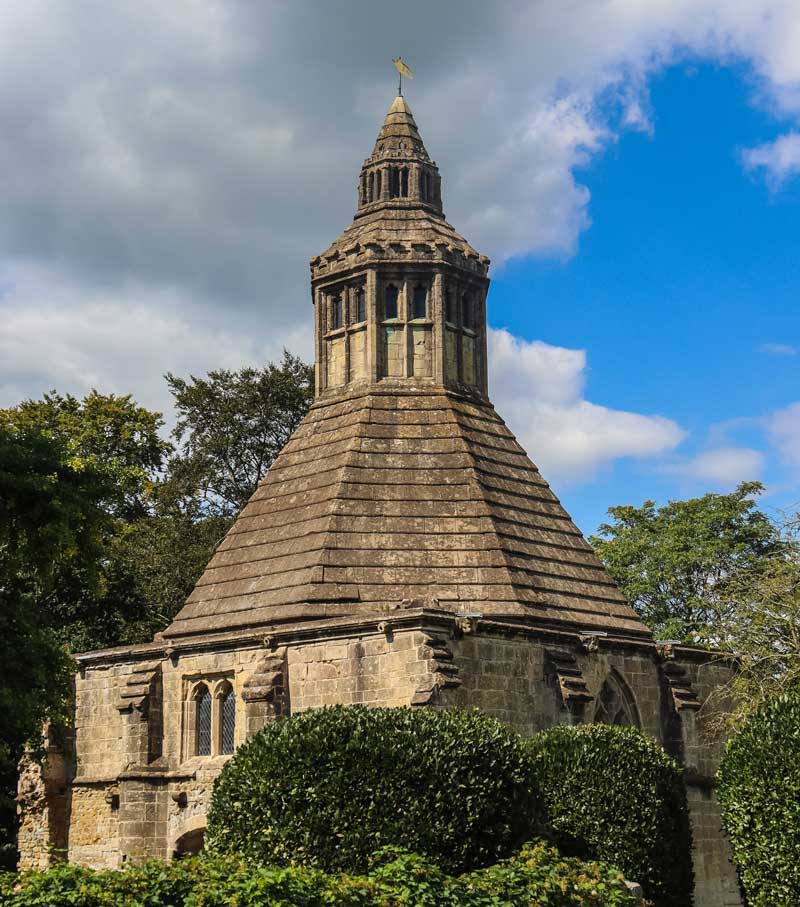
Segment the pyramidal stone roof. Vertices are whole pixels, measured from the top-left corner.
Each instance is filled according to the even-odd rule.
[[[218,548],[184,606],[164,634],[167,639],[226,632],[266,632],[267,628],[364,617],[406,607],[442,610],[551,629],[646,638],[650,635],[537,469],[486,398],[481,381],[467,382],[465,367],[452,364],[471,343],[478,362],[485,353],[485,298],[488,264],[443,217],[439,171],[429,157],[405,98],[399,97],[392,104],[360,177],[358,207],[352,224],[327,252],[311,261],[317,344],[317,399]],[[383,321],[381,287],[404,269],[432,288],[426,319],[415,321],[406,305],[394,320]],[[445,286],[469,288],[479,302],[480,323],[454,323],[443,302]],[[356,285],[368,292],[366,324],[346,314],[342,325],[325,315],[334,298],[341,300]],[[349,377],[350,369],[328,372],[337,350],[348,349],[351,360],[364,352],[364,335],[372,365]],[[409,357],[401,370],[387,374],[387,345],[401,331],[405,339],[392,354]],[[417,361],[410,351],[421,341],[437,366],[415,378]]]
[[[640,636],[649,635],[539,472],[491,406],[449,392],[398,391],[359,394],[313,406],[218,549],[181,612],[166,633],[167,637],[357,615],[410,603],[528,621],[568,629]]]

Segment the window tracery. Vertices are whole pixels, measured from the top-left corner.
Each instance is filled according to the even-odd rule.
[[[594,717],[594,722],[622,726],[641,727],[634,699],[627,686],[614,671],[606,679],[597,698]]]

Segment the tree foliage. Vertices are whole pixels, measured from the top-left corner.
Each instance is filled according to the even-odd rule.
[[[42,434],[29,425],[14,426],[0,423],[0,844],[7,858],[13,853],[15,772],[26,741],[38,735],[45,720],[59,720],[64,714],[71,664],[52,619],[53,600],[58,596],[58,579],[66,569],[82,569],[88,584],[98,585],[97,560],[107,516],[102,507],[104,478],[86,463],[70,464],[62,440]]]
[[[752,575],[765,558],[781,550],[782,544],[780,535],[768,517],[756,507],[754,497],[764,489],[758,482],[741,484],[730,494],[710,494],[684,501],[672,501],[659,508],[650,500],[640,507],[616,506],[609,509],[613,522],[602,524],[590,541],[601,559],[642,618],[659,637],[693,643],[714,641],[714,628],[725,623],[734,605],[728,590],[740,575]]]
[[[140,406],[129,396],[105,395],[93,390],[82,399],[52,391],[39,400],[28,400],[0,412],[0,737],[0,827],[9,837],[13,824],[14,764],[27,740],[39,731],[43,718],[55,717],[65,702],[70,666],[67,653],[146,640],[167,625],[185,600],[238,509],[308,407],[310,399],[310,370],[287,353],[281,367],[212,373],[207,379],[169,379],[180,417],[174,434],[179,450],[162,437],[162,415]]]
[[[64,452],[64,459],[77,468],[89,466],[102,482],[103,493],[100,503],[112,516],[130,519],[148,512],[153,486],[172,446],[159,435],[164,422],[160,414],[138,406],[131,396],[104,395],[93,390],[81,400],[71,395],[63,396],[52,390],[40,400],[26,400],[13,409],[0,410],[0,423],[22,430],[29,429],[59,442]]]
[[[686,907],[692,903],[693,877],[691,854],[691,833],[686,792],[680,767],[660,747],[634,728],[599,724],[574,727],[558,726],[533,736],[528,744],[545,803],[547,825],[553,830],[558,848],[582,857],[606,861],[620,868],[627,877],[641,884],[645,894],[657,907]]]
[[[728,743],[718,774],[718,792],[724,824],[729,836],[742,883],[751,907],[770,907],[800,903],[800,738],[800,688],[795,688],[765,701]]]
[[[479,712],[337,706],[304,712],[270,724],[237,750],[215,783],[208,818],[207,845],[212,852],[239,854],[257,862],[285,865],[297,860],[331,871],[362,871],[373,851],[387,845],[405,846],[431,858],[445,869],[461,871],[492,863],[514,851],[532,832],[538,817],[539,803],[522,740],[499,722]]]
[[[306,413],[313,397],[313,369],[285,350],[281,365],[268,364],[264,369],[245,368],[237,372],[219,370],[210,372],[206,378],[191,377],[188,381],[170,374],[166,376],[179,416],[173,437],[182,445],[180,452],[170,463],[170,485],[179,499],[187,500],[205,514],[233,518],[249,499],[275,458]]]
[[[796,515],[779,526],[782,544],[770,555],[760,560],[753,568],[739,572],[729,584],[726,593],[729,604],[725,621],[714,628],[713,638],[721,650],[735,654],[737,668],[731,682],[724,692],[734,706],[728,716],[728,724],[735,724],[768,699],[800,685],[800,539],[798,535],[800,516]]]

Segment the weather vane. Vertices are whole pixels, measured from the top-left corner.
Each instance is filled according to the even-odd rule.
[[[413,73],[404,61],[401,56],[398,56],[393,62],[399,74],[399,81],[398,94],[402,97],[402,79],[404,75],[409,79],[413,79]]]

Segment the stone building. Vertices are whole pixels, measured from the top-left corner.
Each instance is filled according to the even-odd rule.
[[[54,749],[44,771],[29,765],[20,782],[22,867],[43,866],[60,857],[97,868],[195,850],[200,846],[212,782],[236,746],[276,716],[333,703],[365,703],[376,706],[479,707],[527,734],[557,723],[600,721],[638,726],[686,765],[694,825],[698,907],[740,903],[712,787],[719,749],[704,733],[701,706],[725,670],[701,651],[658,644],[630,607],[550,488],[488,400],[486,318],[489,262],[444,219],[439,170],[426,151],[407,102],[396,97],[360,173],[354,222],[310,267],[316,344],[316,400],[221,545],[180,613],[152,643],[81,654],[74,695],[74,739],[65,753]]]

